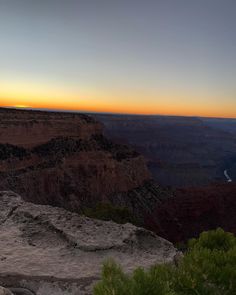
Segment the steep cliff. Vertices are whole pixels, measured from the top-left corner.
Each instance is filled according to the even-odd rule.
[[[161,236],[164,237],[173,242],[181,242],[198,235],[203,231],[213,229],[220,227],[227,231],[236,234],[236,185],[232,183],[230,184],[213,185],[208,187],[190,189],[182,189],[176,190],[173,194],[173,198],[166,199],[156,205],[151,214],[148,211],[144,217],[145,221],[146,227],[152,230]]]
[[[21,194],[24,199],[38,203],[59,206],[75,211],[80,211],[82,207],[91,206],[99,202],[107,201],[109,196],[118,193],[124,193],[141,186],[150,178],[146,164],[142,156],[127,146],[113,143],[102,135],[102,125],[90,117],[82,114],[61,113],[9,110],[1,109],[0,117],[0,190],[12,190]]]
[[[21,110],[0,108],[0,143],[8,143],[14,145],[26,147],[33,147],[45,143],[53,138],[64,136],[68,136],[74,138],[87,139],[96,134],[101,134],[103,129],[101,124],[93,118],[83,114],[55,112],[49,112]]]

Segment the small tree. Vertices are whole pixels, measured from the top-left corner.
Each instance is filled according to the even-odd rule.
[[[211,231],[202,233],[198,239],[193,239],[188,242],[189,247],[183,258],[176,267],[172,264],[160,265],[156,265],[146,272],[141,268],[136,269],[131,275],[125,274],[120,267],[113,261],[106,262],[103,267],[102,280],[94,287],[94,295],[236,295],[236,238],[233,234],[225,232],[221,229]]]

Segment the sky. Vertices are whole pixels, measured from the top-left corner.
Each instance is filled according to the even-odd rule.
[[[236,117],[236,0],[88,0],[0,0],[0,106],[12,106],[102,112],[181,115],[193,116]]]

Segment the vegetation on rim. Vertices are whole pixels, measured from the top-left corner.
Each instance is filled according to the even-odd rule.
[[[109,203],[99,203],[93,208],[85,208],[84,210],[84,214],[88,217],[102,220],[106,221],[110,221],[110,220],[120,224],[129,223],[138,224],[137,219],[136,221],[129,209],[124,207],[119,206],[115,206]]]
[[[233,234],[225,232],[219,228],[208,232],[203,232],[198,239],[193,239],[189,241],[187,251],[177,265],[169,264],[161,265],[157,265],[146,271],[141,268],[136,269],[131,275],[125,274],[120,267],[112,260],[106,262],[103,267],[102,275],[102,279],[94,288],[94,295],[236,295],[236,238]]]

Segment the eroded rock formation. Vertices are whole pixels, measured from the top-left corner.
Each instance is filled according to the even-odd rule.
[[[12,190],[21,194],[24,199],[42,204],[49,204],[80,212],[81,207],[90,206],[99,202],[106,201],[109,195],[127,192],[143,185],[150,177],[146,164],[142,156],[127,146],[113,143],[102,135],[102,125],[90,117],[82,114],[59,113],[11,110],[4,109],[0,111],[0,190]]]
[[[21,110],[7,109],[0,108],[0,142],[25,147],[33,147],[45,143],[51,139],[62,136],[67,136],[75,138],[86,139],[90,138],[91,135],[97,134],[101,134],[102,130],[102,125],[93,118],[83,114],[66,113],[58,112],[49,112]]]

